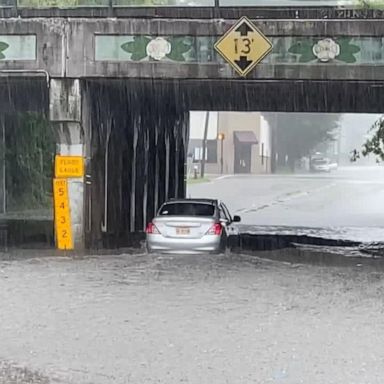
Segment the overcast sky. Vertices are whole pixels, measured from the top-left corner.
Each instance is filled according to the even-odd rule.
[[[381,115],[376,114],[343,114],[340,124],[345,136],[350,136],[348,133],[356,136],[356,141],[360,141],[363,135],[367,133],[372,125]],[[190,116],[190,139],[203,139],[204,131],[206,115],[206,111],[191,111]],[[208,137],[211,140],[217,137],[218,112],[210,112],[209,120]]]
[[[205,124],[207,112],[203,111],[191,111],[190,116],[190,139],[203,139],[204,133]],[[217,135],[218,113],[217,112],[209,112],[209,117],[208,138],[209,140],[216,139]]]

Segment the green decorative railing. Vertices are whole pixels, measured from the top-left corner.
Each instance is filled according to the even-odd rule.
[[[163,36],[159,37],[126,35],[96,35],[95,40],[95,60],[109,62],[142,62],[149,61],[156,62],[161,61],[170,63],[175,62],[182,63],[209,64],[224,62],[215,50],[214,45],[219,36]],[[321,38],[307,37],[274,37],[270,38],[273,45],[273,51],[263,60],[263,64],[276,65],[293,64],[302,65],[326,65],[330,64],[343,65],[384,65],[384,38],[380,37],[326,37]]]
[[[202,64],[208,64],[223,63],[223,60],[214,47],[220,36],[183,36],[118,35],[95,35],[94,56],[96,62],[156,62]],[[270,54],[262,61],[265,65],[353,65],[384,66],[384,37],[380,36],[373,37],[363,36],[328,36],[316,37],[274,36],[270,38],[273,48]],[[36,61],[37,36],[31,34],[27,35],[23,34],[0,35],[0,61]]]
[[[340,6],[345,7],[376,9],[384,9],[384,0],[319,0],[315,2],[312,0],[0,0],[0,7],[31,8],[66,8],[89,7],[211,7],[215,6],[230,7],[252,7],[257,6],[264,7],[304,6],[313,7],[319,7],[330,6],[336,7]]]

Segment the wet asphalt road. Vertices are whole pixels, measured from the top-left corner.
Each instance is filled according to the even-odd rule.
[[[48,383],[83,384],[167,383],[245,383],[342,383],[381,384],[384,376],[384,332],[383,311],[384,275],[375,268],[362,266],[332,267],[288,264],[237,255],[160,257],[139,254],[131,255],[89,257],[81,259],[44,257],[0,262],[0,384]]]
[[[270,175],[236,176],[215,180],[210,183],[191,185],[188,189],[188,194],[193,197],[212,197],[222,199],[233,213],[239,213],[242,217],[242,223],[246,225],[273,226],[316,227],[322,228],[329,227],[384,228],[384,166],[374,167],[345,167],[331,173],[292,175]]]

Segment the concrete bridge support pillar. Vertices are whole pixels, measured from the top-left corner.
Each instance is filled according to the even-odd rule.
[[[184,169],[188,142],[189,113],[180,96],[175,92],[175,88],[132,80],[124,82],[104,81],[91,81],[85,83],[83,97],[83,125],[86,132],[86,141],[89,178],[87,178],[86,224],[87,246],[92,248],[111,247],[124,247],[134,245],[143,238],[144,229],[162,203],[171,197],[183,197],[185,193]]]
[[[81,120],[81,91],[80,80],[76,79],[51,79],[50,84],[50,102],[49,113],[51,122],[55,124],[57,129],[57,145],[56,154],[63,155],[84,156],[84,135]],[[68,179],[71,215],[73,236],[75,249],[80,249],[84,247],[84,179]]]

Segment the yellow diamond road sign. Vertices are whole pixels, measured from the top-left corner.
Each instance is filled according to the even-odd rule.
[[[215,44],[215,48],[224,58],[241,76],[245,76],[265,57],[272,51],[272,44],[247,17],[243,17]]]

